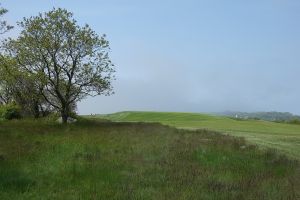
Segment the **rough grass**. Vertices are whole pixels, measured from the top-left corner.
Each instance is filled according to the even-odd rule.
[[[22,121],[0,122],[0,199],[123,199],[231,199],[299,199],[300,183],[299,164],[273,151],[263,151],[252,145],[247,145],[243,139],[219,134],[215,132],[202,130],[180,130],[154,123],[117,123],[86,120],[72,125],[65,126],[39,121]]]
[[[261,147],[274,148],[293,158],[300,159],[300,125],[270,122],[258,120],[237,120],[226,117],[214,116],[205,114],[187,113],[178,113],[156,112],[122,112],[109,115],[93,116],[97,118],[106,118],[115,121],[134,121],[155,122],[159,122],[166,125],[170,125],[178,128],[193,129],[205,129],[217,131],[235,136],[244,137],[249,142],[260,145]]]

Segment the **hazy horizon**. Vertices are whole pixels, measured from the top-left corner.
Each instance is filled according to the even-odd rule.
[[[80,114],[109,113],[128,110],[133,111],[210,112],[236,111],[247,112],[268,111],[289,112],[300,115],[300,94],[299,90],[300,80],[300,28],[299,24],[300,16],[300,1],[293,0],[241,1],[198,1],[194,0],[180,1],[139,1],[135,0],[121,1],[114,0],[110,1],[97,0],[87,1],[56,0],[52,1],[32,1],[2,0],[1,5],[10,11],[3,17],[11,24],[15,26],[17,20],[50,10],[54,7],[62,7],[74,13],[74,18],[82,25],[87,22],[99,35],[106,34],[111,46],[111,59],[116,66],[116,80],[114,84],[115,95],[107,97],[103,96],[88,98],[78,104],[78,110]],[[4,35],[14,37],[18,35],[18,27]]]

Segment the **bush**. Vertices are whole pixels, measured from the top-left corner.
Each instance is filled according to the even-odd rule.
[[[44,119],[46,119],[46,121],[53,122],[57,121],[60,117],[60,114],[56,112],[51,112],[53,113],[49,113]]]
[[[78,116],[76,112],[75,111],[71,111],[73,112],[70,112],[69,117],[76,119],[78,118]]]
[[[21,118],[21,111],[20,107],[15,104],[7,104],[5,105],[1,105],[0,108],[0,118],[6,119],[8,120],[17,119]]]
[[[296,124],[300,125],[300,119],[294,119],[288,122],[291,124]]]

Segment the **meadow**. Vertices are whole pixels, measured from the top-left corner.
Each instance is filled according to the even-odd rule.
[[[178,129],[157,123],[129,122],[113,122],[96,119],[81,119],[76,124],[61,125],[50,121],[40,120],[27,120],[5,121],[0,122],[0,199],[124,199],[213,199],[299,199],[300,183],[299,162],[272,150],[263,150],[254,145],[249,144],[242,138],[234,137],[207,130],[190,130]],[[138,120],[132,116],[131,120]]]
[[[255,144],[262,148],[273,148],[287,155],[292,158],[300,159],[300,125],[294,124],[279,123],[259,120],[246,120],[234,119],[226,117],[209,115],[209,114],[186,113],[164,112],[121,112],[112,114],[95,116],[94,117],[104,118],[115,121],[128,121],[159,122],[163,124],[186,129],[204,129],[216,131],[233,136],[244,137],[248,143]]]

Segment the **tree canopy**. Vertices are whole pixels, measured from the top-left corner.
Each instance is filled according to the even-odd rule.
[[[6,20],[0,19],[0,34],[2,34],[13,28],[13,26],[9,25],[8,24]],[[8,10],[2,7],[0,7],[0,18],[2,18],[4,14],[5,14],[9,11]]]
[[[100,36],[87,25],[79,26],[74,18],[72,13],[60,8],[54,9],[45,13],[41,13],[37,16],[25,18],[18,24],[22,31],[16,39],[8,38],[3,43],[4,55],[13,59],[16,61],[16,65],[19,71],[28,74],[28,76],[35,80],[35,88],[37,88],[41,96],[55,109],[60,112],[64,123],[67,121],[71,110],[77,102],[88,96],[105,95],[109,95],[113,93],[112,82],[114,79],[114,66],[111,61],[108,54],[110,50],[109,43],[106,39],[105,35]]]

